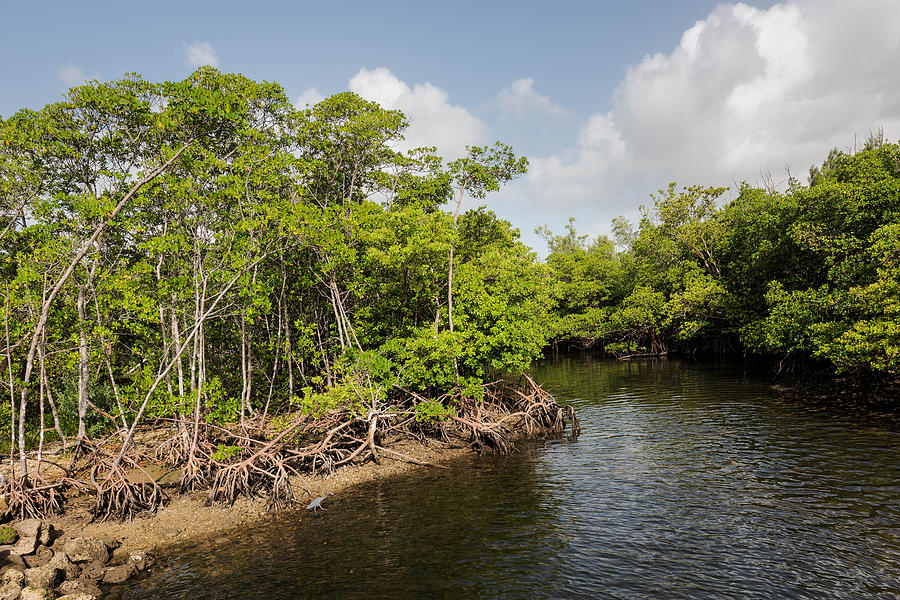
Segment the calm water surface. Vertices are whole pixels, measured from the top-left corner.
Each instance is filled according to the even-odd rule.
[[[584,431],[576,441],[561,438],[538,443],[513,456],[473,459],[453,470],[381,482],[326,500],[326,512],[284,514],[225,543],[185,547],[147,578],[116,589],[110,598],[137,599],[474,598],[900,598],[900,430],[895,423],[873,415],[778,400],[768,396],[766,382],[746,376],[728,367],[671,361],[627,363],[571,357],[545,361],[536,368],[537,379],[578,410]]]

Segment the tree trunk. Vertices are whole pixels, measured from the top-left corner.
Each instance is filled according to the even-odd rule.
[[[6,350],[6,358],[8,374],[8,381],[10,397],[11,419],[10,423],[11,425],[10,465],[11,469],[10,474],[13,475],[14,459],[14,454],[16,445],[15,434],[16,413],[15,408],[15,393],[14,382],[11,358],[11,346],[9,328],[9,315],[11,307],[10,302],[9,287],[7,282],[6,287],[6,297],[4,321],[5,328]]]
[[[177,348],[181,343],[178,319],[176,305],[176,296],[173,292],[172,297],[171,316],[173,348]],[[179,395],[183,399],[185,392],[183,366],[181,355],[178,355],[175,359],[176,363]]]
[[[77,438],[86,440],[86,417],[89,403],[90,356],[87,337],[87,323],[85,306],[86,298],[86,290],[91,287],[98,267],[99,257],[96,257],[87,275],[87,280],[83,285],[79,286],[76,305],[79,333],[78,393],[78,429]]]
[[[294,384],[293,361],[290,323],[287,303],[285,302],[283,306],[285,331],[285,349],[288,372],[288,398],[291,399],[294,395]]]
[[[20,459],[24,475],[27,471],[24,452],[25,432],[24,411],[27,404],[29,387],[33,373],[37,347],[47,321],[52,304],[59,292],[71,276],[84,257],[106,228],[118,215],[131,199],[140,189],[165,171],[193,144],[193,140],[189,140],[168,160],[138,181],[123,197],[108,215],[94,230],[90,237],[71,261],[56,282],[48,295],[43,298],[40,316],[35,326],[26,358],[25,367],[20,398],[20,429],[19,434],[20,446]]]
[[[447,295],[448,301],[448,317],[449,331],[454,332],[453,311],[453,285],[454,263],[455,236],[451,241],[449,256],[448,283],[448,291]],[[460,187],[459,194],[453,220],[453,231],[455,235],[457,228],[458,218],[462,201],[466,187],[464,185]]]
[[[77,437],[82,440],[86,439],[86,418],[89,398],[88,382],[90,374],[89,369],[89,355],[86,332],[85,297],[84,286],[79,286],[76,305],[79,324],[78,396],[78,424]]]

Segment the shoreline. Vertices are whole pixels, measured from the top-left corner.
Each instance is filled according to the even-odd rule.
[[[449,469],[453,460],[482,453],[509,454],[522,439],[565,431],[567,421],[574,433],[580,429],[573,408],[561,406],[525,374],[526,391],[502,381],[487,385],[485,402],[461,401],[440,426],[423,429],[419,422],[419,403],[429,402],[413,392],[393,413],[372,409],[364,419],[349,408],[331,410],[319,416],[301,412],[290,419],[263,423],[250,432],[209,425],[195,425],[193,446],[178,426],[149,428],[131,440],[135,443],[123,467],[111,449],[95,444],[78,469],[46,460],[56,470],[54,483],[47,485],[38,468],[35,480],[11,471],[6,511],[38,517],[19,521],[5,533],[14,540],[2,575],[11,592],[43,593],[47,598],[76,591],[92,598],[104,595],[97,583],[115,585],[152,566],[153,556],[177,552],[176,546],[225,543],[255,526],[263,526],[277,509],[302,515],[307,504],[319,504],[321,496],[342,494],[354,487],[426,469]],[[109,469],[109,477],[96,479],[98,464]]]
[[[192,493],[172,493],[170,501],[161,509],[151,515],[142,516],[126,521],[111,520],[90,522],[94,497],[87,493],[68,500],[66,512],[42,519],[56,530],[60,541],[78,537],[95,537],[115,540],[119,547],[114,552],[114,557],[127,556],[130,552],[143,551],[158,554],[183,543],[194,543],[224,537],[241,527],[258,523],[274,513],[267,508],[265,497],[240,497],[231,505],[208,502],[209,492],[205,490]],[[434,442],[427,444],[417,441],[407,440],[394,445],[398,451],[426,464],[418,464],[386,454],[382,454],[380,463],[369,461],[358,464],[348,464],[328,475],[293,477],[291,481],[298,499],[296,505],[284,510],[301,510],[315,497],[329,493],[336,495],[372,481],[392,478],[423,469],[450,468],[448,464],[476,455],[471,448]]]

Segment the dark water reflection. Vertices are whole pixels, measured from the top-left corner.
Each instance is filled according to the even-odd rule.
[[[454,470],[374,484],[328,500],[325,513],[282,515],[226,544],[186,547],[150,577],[117,589],[110,597],[123,599],[176,598],[206,599],[409,598],[900,598],[900,433],[894,422],[822,406],[800,406],[768,397],[765,383],[720,365],[697,365],[678,362],[624,363],[569,357],[540,364],[536,377],[577,408],[585,430],[577,441],[549,440],[510,457],[475,459]]]

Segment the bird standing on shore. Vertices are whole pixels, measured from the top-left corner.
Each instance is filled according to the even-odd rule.
[[[323,496],[315,498],[305,509],[310,510],[320,509],[325,510],[321,505],[322,501],[328,496],[333,494],[330,491]]]

